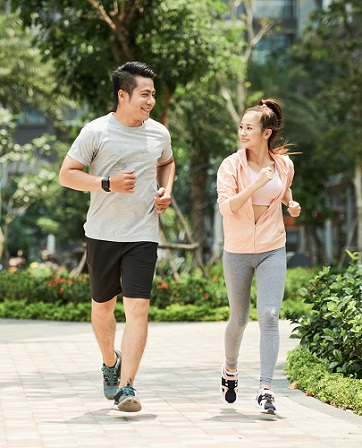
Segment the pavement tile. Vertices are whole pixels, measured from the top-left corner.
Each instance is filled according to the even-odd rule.
[[[136,388],[143,405],[142,412],[129,414],[115,410],[112,401],[105,400],[102,388],[101,357],[90,323],[23,321],[0,319],[0,356],[5,362],[0,363],[0,447],[45,448],[130,448],[336,448],[342,445],[351,448],[362,448],[362,417],[321,403],[297,390],[291,390],[283,369],[287,353],[298,344],[298,340],[289,338],[292,327],[287,321],[281,321],[281,347],[273,387],[277,395],[278,414],[274,416],[260,414],[254,404],[259,374],[259,332],[257,322],[250,322],[245,333],[240,354],[239,400],[231,406],[223,402],[219,393],[220,369],[223,359],[223,338],[226,322],[182,323],[150,323],[148,342],[137,377]],[[118,345],[125,325],[121,322],[117,327],[117,339]]]

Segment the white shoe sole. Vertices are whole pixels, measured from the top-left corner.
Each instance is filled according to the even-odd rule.
[[[260,409],[260,412],[264,414],[274,415],[276,414],[276,410],[271,410],[273,409],[266,410]]]

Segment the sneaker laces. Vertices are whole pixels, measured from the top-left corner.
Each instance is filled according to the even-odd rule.
[[[126,393],[124,394],[135,396],[135,390],[131,385],[127,385],[122,388],[123,393]]]
[[[104,379],[108,386],[111,386],[118,385],[118,380],[117,369],[118,357],[117,360],[115,367],[109,367],[104,364],[101,369],[103,373]]]
[[[275,402],[275,397],[273,393],[267,389],[265,389],[261,391],[258,397],[258,403],[260,406],[262,402],[265,401],[264,405],[263,406],[266,410],[269,409],[275,409],[274,400]]]
[[[119,389],[117,393],[114,398],[115,398],[115,401],[118,401],[121,396],[124,395],[131,396],[135,396],[135,390],[132,386],[128,385]]]
[[[261,399],[264,400],[272,402],[274,402],[274,395],[268,392],[266,392],[261,395]]]
[[[228,388],[229,389],[233,389],[238,386],[238,379],[234,380],[230,380],[224,377],[222,377],[222,385]]]

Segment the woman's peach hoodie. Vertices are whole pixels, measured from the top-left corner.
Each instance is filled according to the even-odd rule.
[[[224,239],[224,250],[233,253],[260,253],[284,247],[286,240],[286,234],[283,220],[282,207],[282,199],[293,181],[294,169],[293,163],[288,156],[271,154],[282,183],[282,191],[272,202],[255,224],[254,215],[251,196],[238,212],[233,213],[230,207],[230,198],[245,188],[250,182],[248,171],[248,164],[245,149],[241,149],[224,160],[218,170],[217,179],[218,202],[220,211],[223,217]]]

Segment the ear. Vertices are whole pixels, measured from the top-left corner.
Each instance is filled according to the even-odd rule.
[[[270,128],[266,129],[264,132],[264,135],[265,139],[269,139],[272,134],[273,130],[272,132],[272,129],[268,129]]]
[[[125,103],[126,101],[127,92],[121,89],[118,92],[118,99],[119,103]]]

